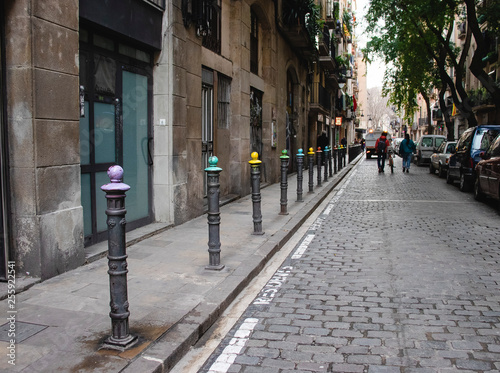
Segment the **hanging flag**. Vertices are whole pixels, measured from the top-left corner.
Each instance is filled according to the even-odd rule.
[[[452,111],[452,116],[455,116],[457,114],[456,111],[456,107],[454,103],[453,102]]]
[[[357,106],[357,102],[355,98],[355,96],[353,96],[353,111],[356,111]]]

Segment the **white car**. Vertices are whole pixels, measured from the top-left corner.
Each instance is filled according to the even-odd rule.
[[[436,152],[431,155],[429,168],[429,172],[433,175],[437,169],[440,178],[445,177],[447,172],[449,161],[450,156],[454,151],[456,147],[457,141],[448,141],[441,143]]]

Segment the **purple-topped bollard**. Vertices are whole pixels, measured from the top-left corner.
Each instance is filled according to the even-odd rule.
[[[125,227],[126,223],[125,216],[126,212],[125,205],[125,192],[131,189],[129,185],[122,183],[124,173],[122,167],[116,165],[110,167],[107,172],[111,182],[102,186],[101,189],[106,192],[107,206],[106,210],[108,231],[108,269],[110,288],[110,305],[111,311],[109,314],[112,321],[112,335],[104,342],[103,347],[122,351],[127,349],[134,345],[137,341],[137,337],[129,334],[129,305],[127,291],[127,260],[125,234]]]
[[[280,185],[281,189],[280,208],[280,215],[288,215],[287,208],[287,189],[288,185],[287,178],[288,163],[289,157],[285,148],[280,156],[281,164],[281,181]]]
[[[209,167],[205,168],[205,172],[207,172],[207,188],[208,216],[209,238],[208,244],[209,260],[209,265],[204,268],[210,270],[220,270],[224,268],[224,265],[220,264],[220,254],[221,250],[220,235],[220,220],[219,197],[220,190],[219,175],[222,170],[220,167],[217,167],[218,159],[215,155],[208,158]]]
[[[309,158],[309,184],[308,182],[309,189],[309,193],[313,193],[314,183],[314,151],[312,147],[310,147],[309,150],[308,154]]]
[[[252,214],[254,229],[253,235],[263,235],[262,226],[261,200],[260,185],[260,165],[262,161],[258,159],[258,152],[251,152],[251,158],[252,158],[249,162],[251,166],[251,178],[252,200],[253,214]]]
[[[297,202],[303,202],[303,164],[304,158],[303,149],[298,149],[297,160]]]

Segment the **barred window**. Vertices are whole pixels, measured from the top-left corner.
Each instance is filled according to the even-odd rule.
[[[223,75],[219,74],[218,77],[218,109],[217,113],[218,117],[218,128],[225,129],[229,129],[230,119],[230,104],[231,84],[231,80],[227,77]]]

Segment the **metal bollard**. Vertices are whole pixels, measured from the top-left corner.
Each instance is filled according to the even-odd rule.
[[[298,149],[297,160],[297,202],[302,202],[303,200],[303,190],[302,186],[303,180],[303,164],[304,158],[303,149]]]
[[[212,270],[220,270],[224,268],[224,265],[220,264],[220,254],[221,250],[220,235],[220,221],[219,198],[220,190],[219,175],[222,170],[220,167],[217,167],[218,158],[215,156],[211,156],[208,161],[209,167],[205,168],[205,172],[207,172],[207,187],[208,211],[207,215],[208,221],[208,230],[209,238],[208,243],[209,261],[209,265],[205,267],[205,269]]]
[[[112,323],[112,335],[105,340],[103,347],[111,349],[123,351],[136,344],[137,340],[137,336],[131,335],[129,331],[129,306],[127,290],[127,260],[125,234],[125,227],[126,223],[125,216],[126,212],[125,205],[125,192],[131,189],[129,185],[122,183],[124,173],[122,167],[116,165],[110,167],[107,172],[111,182],[102,186],[101,189],[106,192],[107,206],[106,210],[108,231],[108,269],[110,289],[110,304],[111,312],[109,313]]]
[[[337,174],[337,156],[338,150],[336,146],[334,149],[333,159],[334,167],[334,173]]]
[[[258,158],[258,153],[256,152],[251,153],[251,158],[252,158],[249,162],[251,166],[251,186],[252,190],[253,218],[254,230],[253,235],[263,235],[262,226],[261,202],[260,183],[260,166],[261,162]]]
[[[325,146],[324,151],[324,181],[327,182],[328,180],[328,166],[327,168],[328,157],[329,147],[327,146]]]
[[[281,161],[281,181],[280,185],[281,187],[280,210],[280,215],[288,215],[287,208],[287,173],[289,156],[287,154],[287,149],[283,149],[280,157]]]
[[[309,156],[309,184],[308,182],[309,189],[309,193],[313,193],[314,181],[314,151],[312,147],[310,147],[309,150],[308,154]]]
[[[348,166],[347,165],[347,147],[344,147],[343,157],[344,167]]]
[[[332,177],[333,177],[332,166],[332,154],[333,150],[331,146],[329,148],[328,164],[329,172],[329,176]]]
[[[342,167],[342,158],[341,154],[342,150],[341,149],[341,145],[338,149],[338,154],[337,152],[338,158],[338,168],[339,172],[341,171]]]
[[[321,174],[321,170],[322,154],[321,147],[318,147],[318,149],[316,153],[317,155],[317,185],[320,186],[321,186],[321,180],[322,176]]]

